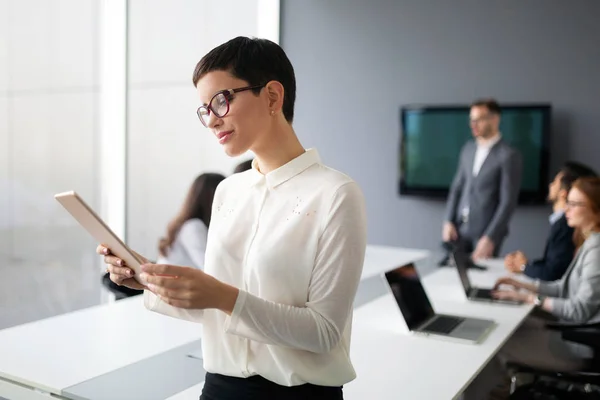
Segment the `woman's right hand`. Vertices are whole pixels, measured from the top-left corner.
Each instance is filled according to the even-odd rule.
[[[524,289],[532,291],[531,285],[528,284],[520,281],[511,277],[502,277],[497,280],[493,288],[493,290],[498,290],[499,287],[503,285],[510,286],[512,286],[515,290]]]
[[[125,261],[113,255],[110,250],[102,245],[99,245],[96,250],[97,253],[104,256],[104,262],[108,265],[106,270],[109,274],[111,281],[120,286],[125,286],[132,289],[141,290],[146,289],[146,287],[133,278],[134,274],[134,271],[125,265]],[[147,259],[135,253],[143,263],[148,263]]]

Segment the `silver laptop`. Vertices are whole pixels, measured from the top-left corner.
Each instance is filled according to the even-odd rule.
[[[436,314],[422,285],[415,266],[411,263],[384,273],[383,277],[385,282],[392,293],[399,307],[408,328],[413,333],[452,339],[473,343],[480,343],[496,324],[491,320]]]
[[[521,302],[513,300],[495,299],[492,295],[492,288],[480,288],[472,286],[467,272],[469,260],[469,255],[460,251],[456,251],[450,254],[452,263],[455,265],[460,278],[461,283],[465,292],[467,299],[475,301],[491,302],[516,305],[521,304]]]

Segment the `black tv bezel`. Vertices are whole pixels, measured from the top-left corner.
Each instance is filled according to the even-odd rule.
[[[421,105],[413,104],[411,105],[405,105],[400,107],[400,134],[399,165],[400,167],[398,183],[398,192],[400,196],[406,195],[408,196],[423,197],[431,199],[443,199],[447,198],[450,187],[445,188],[422,186],[408,186],[405,179],[406,163],[406,156],[405,158],[406,147],[404,133],[406,111],[469,111],[470,105],[466,104],[438,105]],[[502,105],[502,111],[513,109],[543,109],[543,125],[542,142],[540,160],[540,169],[538,179],[540,183],[538,190],[521,190],[519,194],[519,204],[526,205],[538,205],[547,203],[547,185],[543,185],[549,180],[549,160],[551,131],[552,107],[551,103],[511,103]]]

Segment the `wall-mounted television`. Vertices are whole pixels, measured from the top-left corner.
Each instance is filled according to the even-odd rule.
[[[401,135],[399,157],[399,191],[401,195],[410,195],[442,198],[446,197],[456,171],[462,146],[469,140],[473,139],[469,124],[470,105],[444,106],[425,106],[413,105],[401,107]],[[500,129],[503,139],[520,151],[523,159],[523,168],[521,189],[519,199],[520,204],[539,204],[545,202],[549,180],[548,169],[551,116],[551,104],[502,104]]]

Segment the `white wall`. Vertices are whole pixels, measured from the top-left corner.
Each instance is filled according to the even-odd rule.
[[[42,0],[5,0],[0,3],[0,14],[4,20],[1,26],[5,57],[0,59],[0,70],[4,79],[0,80],[0,94],[5,132],[2,136],[5,167],[2,175],[4,204],[8,201],[10,212],[0,223],[0,229],[12,228],[16,235],[27,235],[33,230],[42,235],[52,235],[47,229],[55,225],[73,225],[72,221],[54,200],[53,195],[59,191],[75,189],[93,204],[95,200],[97,186],[95,182],[96,162],[94,154],[97,92],[95,43],[97,38],[94,0],[61,0],[50,3]],[[44,257],[33,254],[36,243],[23,244],[17,237],[11,250],[16,257]]]
[[[238,35],[258,36],[259,0],[232,0],[221,2],[186,0],[167,2],[160,0],[129,0],[129,37],[128,140],[127,163],[128,167],[127,214],[127,241],[137,251],[149,257],[157,256],[157,242],[164,233],[169,220],[176,214],[193,179],[202,172],[218,172],[229,176],[236,164],[250,156],[233,159],[227,157],[209,131],[202,127],[195,113],[199,103],[192,82],[192,73],[197,62],[212,48]]]
[[[64,312],[96,303],[100,300],[99,276],[93,242],[52,196],[61,191],[76,190],[93,206],[97,206],[97,154],[96,150],[98,87],[97,74],[97,51],[98,31],[97,2],[93,0],[0,0],[0,277],[0,324],[18,323]],[[13,302],[22,294],[17,307]]]
[[[232,0],[215,3],[204,0],[129,0],[129,38],[122,34],[122,41],[128,45],[129,86],[121,88],[128,97],[127,108],[128,138],[124,131],[107,140],[106,109],[101,107],[100,94],[106,94],[107,83],[116,83],[105,75],[110,47],[103,47],[107,39],[119,41],[103,7],[127,4],[127,0],[0,0],[0,277],[0,328],[84,307],[100,301],[100,258],[93,253],[96,244],[53,198],[54,193],[74,189],[110,222],[123,226],[123,213],[108,213],[103,200],[112,199],[110,210],[125,209],[125,198],[108,189],[122,171],[104,167],[116,165],[122,161],[118,152],[101,153],[100,149],[122,140],[128,142],[127,160],[129,241],[135,249],[150,256],[156,255],[156,243],[180,205],[191,181],[199,173],[213,171],[229,174],[238,161],[227,158],[208,131],[202,127],[195,114],[198,103],[190,78],[196,62],[211,48],[237,35],[259,36],[277,40],[279,0]],[[270,13],[262,14],[261,7],[270,7]],[[260,30],[257,20],[262,17]]]
[[[9,206],[8,181],[9,177],[9,150],[8,125],[7,114],[8,108],[7,95],[8,85],[7,81],[8,75],[8,24],[9,20],[8,9],[8,0],[0,0],[0,233],[7,228],[10,213]],[[8,252],[9,244],[8,240],[0,240],[0,263],[5,262]]]
[[[0,232],[8,230],[8,224],[10,216],[8,184],[9,180],[9,143],[8,132],[7,109],[7,101],[6,94],[0,96]],[[10,242],[7,240],[0,240],[0,262],[5,262],[9,249]],[[0,66],[2,60],[0,58]],[[5,234],[4,237],[9,236]]]

